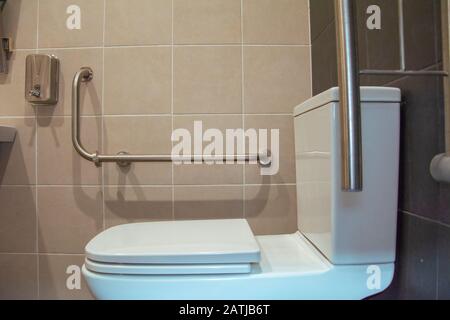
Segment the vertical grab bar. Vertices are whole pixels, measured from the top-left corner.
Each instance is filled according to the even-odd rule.
[[[82,82],[87,82],[93,79],[93,72],[91,68],[87,67],[83,67],[75,74],[72,86],[72,139],[73,145],[75,149],[83,158],[87,160],[96,162],[97,157],[98,158],[96,153],[92,154],[86,151],[81,142],[80,135],[80,87]]]
[[[340,94],[340,114],[341,136],[341,168],[342,190],[348,192],[359,192],[363,190],[361,127],[361,111],[357,46],[352,0],[335,0],[335,7],[338,53],[338,67]]]

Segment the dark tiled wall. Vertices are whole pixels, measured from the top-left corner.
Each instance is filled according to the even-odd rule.
[[[450,299],[450,186],[436,183],[429,174],[429,163],[434,156],[445,151],[444,105],[442,80],[438,78],[424,77],[410,77],[396,78],[391,76],[373,77],[363,76],[361,80],[362,85],[382,85],[398,87],[402,90],[403,99],[402,112],[400,180],[398,244],[397,271],[392,286],[383,294],[375,298],[384,299]],[[357,0],[356,5],[358,32],[359,62],[360,68],[381,69],[395,69],[399,68],[398,25],[398,12],[397,1],[389,0]],[[404,5],[406,65],[409,70],[442,69],[441,13],[441,0],[405,0]],[[313,93],[317,94],[329,88],[337,85],[337,71],[334,11],[333,0],[310,0],[313,77]],[[380,5],[382,12],[382,30],[368,30],[365,26],[367,16],[366,12],[368,5]]]

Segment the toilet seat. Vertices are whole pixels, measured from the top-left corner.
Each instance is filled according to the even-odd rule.
[[[242,219],[234,220],[173,221],[138,223],[116,226],[101,233],[89,242],[86,248],[86,260],[85,265],[88,270],[99,273],[110,274],[149,275],[236,274],[251,273],[251,264],[260,262],[260,250],[255,238],[246,220]]]
[[[251,264],[200,264],[184,265],[180,264],[176,265],[156,264],[115,264],[96,262],[85,258],[85,265],[87,269],[93,272],[104,274],[140,275],[184,275],[207,274],[243,274],[251,272]]]

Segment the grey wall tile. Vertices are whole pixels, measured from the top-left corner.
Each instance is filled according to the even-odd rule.
[[[312,79],[313,95],[318,94],[332,87],[337,86],[338,82],[337,71],[337,57],[336,30],[334,24],[329,24],[317,39],[313,41],[311,50],[312,62]]]
[[[439,215],[439,184],[434,181],[429,172],[429,165],[434,156],[444,151],[444,127],[442,111],[442,84],[438,78],[409,77],[395,82],[390,85],[400,88],[405,102],[402,107],[401,116],[401,151],[400,174],[400,187],[399,207],[404,210],[433,219],[437,219]]]
[[[450,227],[446,226],[440,226],[439,229],[438,252],[438,299],[446,300],[450,300]]]
[[[373,299],[401,299],[403,300],[436,299],[437,287],[437,243],[438,225],[414,216],[400,213],[399,220],[398,242],[396,268],[396,273],[392,285],[383,293]]]
[[[450,196],[450,185],[448,184],[439,184],[439,210],[438,208],[439,214],[439,221],[448,225],[450,225],[450,200],[449,202]]]
[[[440,1],[420,0],[410,0],[404,2],[405,36],[405,50],[407,54],[407,68],[414,70],[420,70],[435,64],[442,60],[442,50],[440,34],[441,27],[440,22],[441,13],[440,12]]]
[[[357,6],[356,11],[358,30],[359,58],[359,64],[361,69],[366,69],[381,70],[385,69],[390,70],[395,70],[400,68],[400,53],[399,36],[398,13],[398,1],[374,0],[361,0],[356,2]],[[369,30],[367,27],[367,20],[370,16],[367,12],[368,7],[372,5],[378,5],[381,10],[381,30]],[[390,76],[361,76],[361,85],[382,85],[386,83],[391,82],[397,78]]]
[[[334,0],[310,0],[310,9],[311,31],[311,40],[314,41],[326,28],[329,24],[334,23]]]

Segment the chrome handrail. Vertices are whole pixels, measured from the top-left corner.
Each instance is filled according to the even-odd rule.
[[[185,162],[189,161],[200,162],[231,161],[246,162],[257,162],[262,166],[270,166],[272,161],[270,151],[247,155],[191,155],[187,156],[181,155],[174,156],[170,155],[137,155],[129,154],[125,152],[121,152],[115,155],[109,155],[99,154],[99,152],[91,153],[86,150],[81,142],[80,133],[80,88],[82,82],[88,82],[92,80],[94,73],[92,69],[88,67],[83,67],[74,75],[72,90],[72,139],[73,145],[78,154],[85,159],[94,163],[99,166],[104,162],[115,162],[121,166],[127,166],[132,162]]]
[[[335,0],[336,22],[338,50],[338,58],[340,97],[341,157],[341,186],[343,191],[352,192],[357,192],[362,191],[363,185],[361,120],[361,111],[358,62],[357,43],[354,23],[353,4],[353,0]]]

